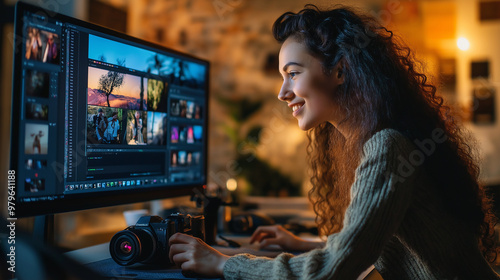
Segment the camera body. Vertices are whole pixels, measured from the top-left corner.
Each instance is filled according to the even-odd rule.
[[[148,264],[169,264],[169,238],[174,234],[178,232],[188,234],[199,238],[205,241],[205,231],[204,218],[202,215],[198,216],[194,216],[179,214],[173,214],[164,219],[158,216],[145,216],[140,218],[135,225],[129,227],[115,234],[110,241],[110,254],[114,261],[120,265],[125,266],[131,265],[138,262]]]

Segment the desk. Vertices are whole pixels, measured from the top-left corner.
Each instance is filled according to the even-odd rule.
[[[118,280],[125,279],[180,279],[200,279],[198,278],[188,278],[181,274],[181,270],[173,267],[169,268],[160,268],[149,265],[137,264],[125,267],[117,264],[112,260],[109,251],[109,243],[105,243],[69,252],[64,255],[71,258],[99,273],[107,277]],[[249,245],[249,237],[243,236],[230,236],[229,239],[239,242],[242,246],[241,248],[231,248],[220,245],[212,246],[224,254],[231,255],[242,253],[247,253],[260,256],[274,257],[283,252],[277,247],[270,247],[269,250],[260,250],[257,244]],[[372,266],[358,277],[358,280],[365,279],[371,279],[370,275],[374,269]],[[226,244],[221,240],[217,240],[219,244]]]
[[[160,268],[151,265],[135,264],[131,266],[124,267],[117,264],[112,260],[109,251],[109,242],[73,251],[66,253],[65,255],[90,268],[103,276],[118,279],[200,279],[198,278],[188,278],[181,274],[181,270],[174,267]],[[277,248],[270,248],[270,250],[259,250],[257,243],[251,246],[248,242],[250,237],[244,236],[232,236],[229,238],[243,245],[241,248],[231,248],[221,245],[212,246],[224,254],[231,255],[242,253],[247,253],[260,256],[275,257],[282,251]],[[225,242],[221,240],[217,240],[218,244],[224,244]]]

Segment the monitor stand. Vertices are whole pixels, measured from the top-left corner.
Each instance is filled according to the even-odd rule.
[[[50,245],[54,245],[54,214],[49,214],[47,215],[43,215],[35,217],[33,233],[33,240],[41,244]]]

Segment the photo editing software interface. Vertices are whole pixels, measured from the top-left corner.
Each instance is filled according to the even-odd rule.
[[[136,40],[128,40],[82,26],[26,11],[23,16],[22,68],[22,82],[20,96],[19,126],[13,129],[13,133],[19,133],[19,143],[17,175],[24,180],[18,184],[18,200],[25,201],[57,200],[69,196],[107,191],[162,187],[167,188],[182,185],[199,185],[205,183],[208,73],[208,63],[190,56],[140,43]]]

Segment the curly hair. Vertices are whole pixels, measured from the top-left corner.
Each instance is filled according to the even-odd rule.
[[[482,186],[478,183],[479,169],[472,139],[436,92],[436,87],[427,82],[427,76],[419,71],[419,65],[410,49],[396,36],[372,18],[342,6],[323,11],[312,5],[308,5],[298,13],[288,12],[280,16],[273,25],[273,35],[280,44],[291,36],[305,45],[310,53],[321,61],[325,74],[330,73],[337,65],[341,66],[344,80],[334,96],[335,102],[347,110],[346,116],[338,125],[354,130],[351,137],[344,137],[331,123],[324,123],[308,131],[308,154],[313,173],[311,179],[313,187],[309,193],[309,198],[313,203],[320,233],[331,234],[341,230],[345,211],[350,202],[349,191],[354,179],[354,174],[362,156],[362,145],[377,131],[387,128],[395,129],[414,142],[429,139],[435,129],[445,131],[446,141],[436,146],[435,152],[425,158],[424,167],[434,181],[442,202],[451,215],[458,218],[476,232],[479,246],[488,261],[493,262],[497,254],[493,236],[493,227],[496,221],[489,201]]]

